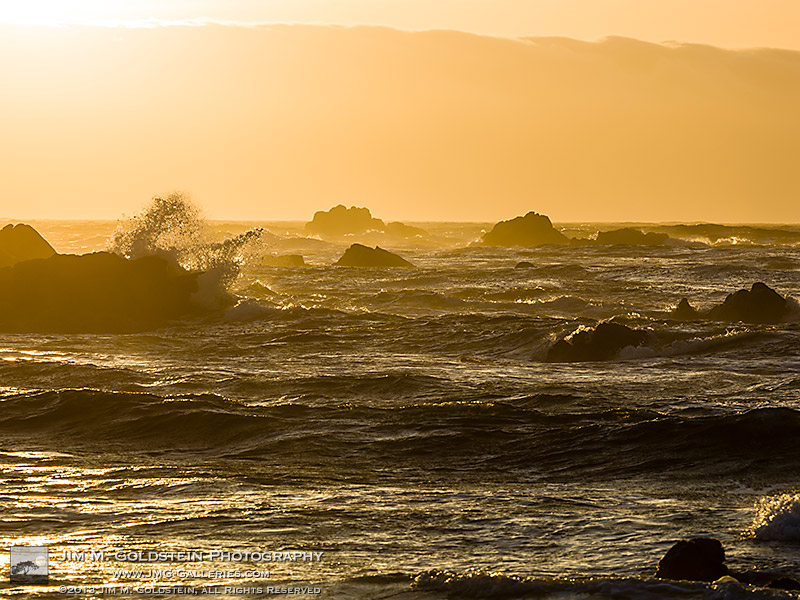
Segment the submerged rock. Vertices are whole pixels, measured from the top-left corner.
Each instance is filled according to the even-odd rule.
[[[611,322],[599,323],[594,329],[584,330],[574,334],[569,338],[560,340],[551,347],[547,354],[546,361],[551,362],[579,362],[608,360],[617,355],[620,350],[629,346],[637,347],[645,343],[649,337],[646,332],[633,329],[623,325]]]
[[[520,261],[515,265],[515,269],[522,269],[535,268],[535,266],[532,262],[528,261]]]
[[[656,570],[655,577],[665,579],[711,582],[729,574],[728,568],[725,564],[725,554],[721,542],[715,538],[693,538],[676,542],[659,562]]]
[[[370,248],[361,244],[353,244],[346,250],[344,254],[336,263],[337,266],[364,267],[413,267],[413,264],[396,254],[392,253],[377,246],[374,248]]]
[[[548,217],[534,212],[530,212],[523,216],[497,223],[492,230],[482,236],[482,245],[507,247],[520,246],[535,246],[551,244],[569,244],[569,238],[554,228]]]
[[[54,255],[48,258],[21,262],[13,266],[0,269],[0,331],[67,332],[125,332],[152,329],[197,310],[191,298],[198,289],[198,275],[160,257],[152,256],[131,260],[111,253],[100,252],[86,255]]]
[[[0,230],[0,267],[12,266],[19,262],[36,259],[50,257],[57,254],[51,245],[31,226],[26,224],[8,224]]]
[[[339,236],[362,233],[373,230],[382,231],[386,228],[385,224],[381,219],[373,218],[368,208],[352,206],[348,208],[343,205],[338,205],[327,211],[317,211],[312,220],[305,225],[306,232],[327,236]]]
[[[632,228],[623,228],[621,229],[603,232],[598,232],[595,243],[602,245],[662,245],[670,238],[667,234],[651,232],[645,233],[639,230]]]

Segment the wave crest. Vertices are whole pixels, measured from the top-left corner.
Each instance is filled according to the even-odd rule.
[[[781,494],[781,495],[762,498],[758,502],[756,515],[749,532],[757,539],[763,541],[783,541],[800,542],[800,494]]]
[[[198,289],[193,298],[196,303],[207,308],[233,303],[228,289],[238,276],[248,254],[247,249],[250,244],[260,239],[263,232],[262,228],[255,228],[221,242],[212,241],[208,227],[199,210],[188,197],[178,191],[164,197],[154,197],[148,207],[133,217],[120,221],[109,242],[109,251],[129,259],[156,255],[176,263],[188,271],[199,271],[203,273],[198,279]]]

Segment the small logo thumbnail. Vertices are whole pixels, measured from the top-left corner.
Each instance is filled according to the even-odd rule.
[[[49,567],[48,560],[48,547],[19,546],[12,546],[10,549],[10,581],[12,584],[33,585],[40,585],[48,583],[48,571]]]

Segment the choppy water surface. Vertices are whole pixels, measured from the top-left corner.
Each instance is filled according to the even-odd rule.
[[[481,225],[426,225],[434,241],[390,247],[418,265],[413,269],[357,269],[330,266],[348,245],[300,238],[295,224],[266,224],[270,234],[248,260],[233,289],[241,301],[222,312],[153,332],[123,335],[0,335],[0,539],[4,548],[15,544],[51,545],[51,581],[154,584],[144,575],[114,578],[116,564],[66,563],[52,557],[80,549],[323,551],[322,561],[239,565],[272,572],[261,584],[317,585],[330,598],[697,598],[780,597],[781,592],[653,580],[654,565],[674,541],[683,536],[712,535],[723,540],[731,568],[797,573],[800,560],[800,329],[796,318],[776,325],[671,322],[666,313],[685,295],[702,308],[722,301],[728,293],[761,280],[791,298],[800,298],[800,233],[792,229],[650,227],[694,243],[686,246],[495,249],[465,247],[480,234]],[[650,344],[601,363],[549,364],[542,359],[557,337],[612,317],[652,332]],[[113,223],[37,223],[39,230],[62,252],[85,252],[105,246]],[[265,254],[303,254],[308,267],[266,267]],[[0,594],[58,596],[57,588],[6,588]],[[242,233],[252,224],[216,223],[219,236]],[[231,576],[213,581],[252,586],[254,578]],[[210,582],[188,576],[180,582],[202,586]],[[571,234],[598,229],[574,225]],[[523,259],[534,267],[515,269]]]

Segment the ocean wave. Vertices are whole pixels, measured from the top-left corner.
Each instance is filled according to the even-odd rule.
[[[753,344],[771,336],[766,332],[745,330],[746,331],[727,331],[723,333],[706,337],[692,337],[688,339],[679,339],[658,345],[653,343],[636,347],[630,346],[622,349],[616,357],[620,360],[644,359],[658,357],[671,357],[694,354],[707,353],[735,348],[740,348],[748,344]]]
[[[617,598],[635,598],[639,600],[664,600],[678,598],[694,598],[706,600],[762,600],[784,598],[784,594],[777,590],[755,589],[730,581],[703,583],[635,578],[598,577],[589,579],[532,578],[477,572],[457,573],[442,571],[433,571],[415,576],[413,586],[421,592],[437,594],[433,597],[451,598],[509,600],[536,598],[570,600],[574,598],[598,599]]]
[[[760,541],[771,541],[800,542],[800,494],[780,494],[782,495],[764,497],[759,500],[757,506],[757,513],[748,532]]]
[[[451,390],[453,401],[435,401],[442,384],[434,378],[394,378],[346,379],[313,382],[319,395],[339,396],[336,385],[354,395],[391,394],[408,383],[408,403],[386,408],[355,403],[296,403],[287,398],[275,398],[271,404],[249,405],[211,394],[171,396],[78,389],[5,395],[0,402],[0,432],[7,435],[34,437],[53,444],[94,445],[163,450],[173,449],[247,459],[270,457],[274,460],[328,465],[332,472],[354,468],[363,474],[366,465],[373,463],[457,472],[467,468],[472,474],[528,471],[547,477],[560,477],[590,470],[595,476],[633,473],[657,475],[676,472],[726,476],[750,472],[757,467],[762,476],[770,473],[770,464],[781,471],[797,466],[796,441],[800,435],[800,411],[787,408],[761,408],[742,413],[695,416],[689,411],[667,416],[646,409],[624,408],[593,410],[578,406],[553,411],[551,397],[532,397],[502,400],[496,397],[472,402],[458,401],[459,390]]]
[[[765,227],[710,224],[660,226],[656,228],[671,235],[692,241],[699,241],[718,246],[759,245],[786,245],[791,246],[800,244],[800,231],[792,227]]]

